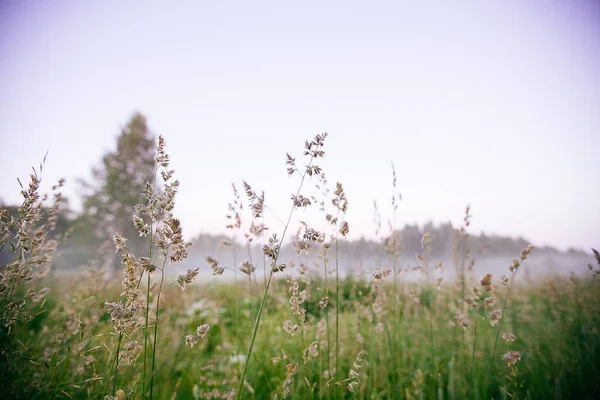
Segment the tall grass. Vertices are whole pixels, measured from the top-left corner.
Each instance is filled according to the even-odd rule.
[[[304,144],[305,164],[299,167],[293,157],[287,156],[288,173],[299,180],[282,230],[272,234],[262,248],[267,263],[264,284],[257,284],[250,243],[264,240],[264,212],[271,212],[264,195],[243,182],[252,219],[245,226],[242,221],[242,200],[234,187],[234,199],[229,208],[233,265],[206,258],[215,275],[234,269],[234,283],[207,281],[192,286],[200,270],[193,268],[173,279],[167,271],[187,256],[189,245],[173,212],[178,183],[173,178],[162,137],[157,148],[156,181],[147,185],[131,222],[148,241],[145,249],[129,249],[126,238],[116,233],[113,242],[123,261],[122,276],[113,276],[100,266],[84,269],[78,278],[54,278],[46,272],[57,243],[47,239],[53,224],[41,228],[43,210],[37,171],[28,186],[23,188],[24,201],[16,217],[0,211],[0,244],[14,250],[13,257],[1,267],[0,306],[0,383],[7,398],[146,399],[283,398],[354,399],[393,398],[483,399],[494,398],[593,398],[600,390],[600,384],[593,377],[600,373],[600,290],[596,278],[600,273],[600,254],[596,253],[589,275],[520,281],[517,274],[528,257],[536,257],[532,247],[525,248],[518,259],[506,261],[506,276],[472,277],[473,258],[468,243],[469,207],[457,236],[455,278],[443,282],[430,257],[435,238],[426,232],[414,265],[401,265],[402,238],[398,236],[396,214],[401,199],[394,170],[392,212],[382,245],[390,256],[360,271],[344,274],[340,242],[349,233],[348,200],[341,182],[329,188],[325,174],[315,162],[324,156],[325,133]],[[320,231],[303,223],[290,246],[298,252],[297,264],[281,262],[297,209],[313,207],[324,217]],[[314,182],[322,199],[307,196],[309,179]],[[311,252],[320,254],[315,267],[302,257]],[[52,218],[61,196],[57,194],[47,212]],[[237,282],[238,270],[248,279],[248,285]],[[248,259],[240,263],[242,248],[248,249]],[[418,280],[404,279],[412,273],[422,274]],[[254,296],[260,286],[262,295]]]

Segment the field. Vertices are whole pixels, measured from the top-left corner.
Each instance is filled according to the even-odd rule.
[[[419,264],[410,268],[398,262],[403,240],[392,229],[381,241],[388,255],[363,273],[349,274],[340,272],[338,246],[350,228],[344,217],[348,204],[342,185],[337,183],[318,200],[303,196],[303,188],[311,178],[323,189],[327,181],[315,161],[323,157],[325,134],[305,143],[306,166],[298,167],[294,158],[287,156],[288,173],[298,177],[298,190],[292,197],[289,218],[281,232],[263,231],[264,196],[245,183],[244,191],[252,214],[251,223],[242,225],[239,195],[230,206],[231,236],[243,238],[225,243],[240,255],[252,240],[264,237],[263,260],[242,262],[233,274],[222,260],[208,259],[201,269],[211,268],[215,275],[230,274],[229,281],[205,279],[196,268],[173,278],[168,268],[187,257],[187,248],[179,221],[172,215],[177,189],[161,137],[156,155],[157,181],[142,194],[132,222],[147,244],[143,254],[128,247],[129,239],[116,234],[109,258],[117,251],[123,263],[116,273],[105,267],[89,267],[70,277],[58,276],[48,268],[57,243],[48,238],[57,201],[48,209],[42,209],[38,177],[33,174],[17,217],[2,212],[2,245],[11,247],[14,258],[2,266],[0,352],[0,382],[4,398],[27,399],[73,398],[78,399],[202,399],[206,398],[277,399],[502,399],[594,399],[600,395],[600,321],[599,254],[586,276],[559,276],[523,282],[521,272],[537,251],[530,245],[506,265],[504,276],[474,276],[471,269],[474,258],[469,247],[469,209],[456,236],[456,265],[430,265],[431,237],[423,235]],[[304,225],[288,246],[286,234],[296,209],[312,207],[323,216],[325,231]],[[282,250],[285,245],[298,251],[294,262],[283,263]],[[439,280],[441,267],[456,270],[455,279]],[[307,262],[306,253],[317,254],[317,262]],[[418,279],[403,279],[409,272],[418,274]],[[44,227],[40,222],[45,212],[48,218]],[[394,210],[400,197],[393,197]]]

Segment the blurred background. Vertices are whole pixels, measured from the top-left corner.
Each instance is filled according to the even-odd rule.
[[[590,248],[600,245],[600,188],[598,182],[600,133],[600,3],[592,0],[557,1],[451,2],[407,1],[367,2],[340,1],[310,2],[127,1],[81,2],[53,0],[0,1],[0,131],[2,143],[0,199],[12,211],[21,202],[17,177],[26,183],[28,172],[48,154],[43,170],[43,187],[47,189],[62,177],[66,178],[63,226],[76,232],[63,247],[59,268],[78,268],[106,240],[101,206],[114,205],[126,216],[148,175],[144,161],[152,152],[157,134],[164,135],[176,177],[181,183],[174,214],[181,219],[186,239],[196,242],[188,264],[200,264],[206,255],[221,252],[233,182],[243,196],[242,178],[258,191],[264,190],[270,211],[266,218],[274,233],[291,206],[290,196],[299,183],[286,175],[285,155],[288,151],[301,165],[304,140],[327,131],[326,156],[321,164],[331,184],[342,182],[349,199],[350,248],[343,252],[346,268],[359,268],[378,259],[373,204],[376,200],[384,222],[393,215],[390,199],[396,191],[403,195],[396,214],[396,229],[403,229],[406,264],[413,262],[424,231],[432,233],[435,259],[451,260],[453,229],[461,225],[466,205],[471,203],[473,249],[479,256],[503,270],[528,242],[543,247],[536,260],[539,270],[580,271],[592,260]],[[392,187],[392,162],[397,173],[397,190]],[[314,218],[299,212],[298,219]]]

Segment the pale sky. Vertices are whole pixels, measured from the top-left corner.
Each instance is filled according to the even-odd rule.
[[[267,203],[283,217],[296,182],[287,178],[284,153],[300,156],[304,140],[324,131],[329,132],[324,168],[332,182],[342,181],[350,199],[348,219],[353,237],[373,236],[373,200],[377,198],[386,214],[392,189],[390,162],[395,163],[403,199],[398,211],[398,223],[460,221],[466,204],[471,202],[473,231],[526,237],[537,245],[600,247],[600,2],[579,0],[569,1],[346,1],[222,1],[113,1],[5,0],[0,2],[0,131],[2,143],[0,197],[9,204],[20,201],[18,184],[49,150],[44,179],[48,186],[60,177],[68,179],[65,192],[76,206],[77,177],[87,177],[106,151],[114,149],[116,136],[136,109],[146,115],[152,131],[165,137],[181,187],[176,210],[187,234],[223,232],[231,183],[244,179],[267,194]]]

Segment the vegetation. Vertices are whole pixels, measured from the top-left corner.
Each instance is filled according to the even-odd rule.
[[[86,201],[86,213],[97,212],[99,235],[113,229],[113,249],[101,254],[112,260],[115,248],[122,266],[117,274],[112,263],[93,264],[72,278],[48,274],[61,235],[55,234],[62,196],[56,192],[49,207],[39,192],[42,166],[31,175],[30,185],[23,188],[23,204],[15,210],[0,212],[0,244],[13,255],[2,260],[0,282],[0,382],[4,397],[30,399],[74,398],[83,399],[247,398],[330,399],[419,398],[460,399],[515,398],[593,398],[600,390],[600,383],[592,378],[600,373],[600,289],[595,279],[600,273],[600,254],[594,250],[597,266],[589,265],[589,275],[523,281],[521,272],[537,251],[526,243],[501,276],[472,274],[476,256],[469,231],[470,215],[467,207],[463,226],[452,232],[454,266],[433,261],[436,243],[443,243],[447,252],[448,235],[440,240],[434,230],[423,232],[418,242],[417,264],[405,264],[400,257],[408,240],[396,226],[395,212],[389,219],[389,232],[378,229],[383,252],[367,270],[345,275],[339,268],[351,224],[344,218],[350,203],[341,183],[330,184],[318,161],[325,156],[326,133],[305,143],[302,163],[288,153],[286,160],[288,174],[299,182],[280,230],[265,226],[264,213],[270,210],[263,194],[244,181],[245,202],[235,186],[227,217],[230,236],[223,241],[231,256],[226,259],[207,257],[207,264],[216,276],[233,272],[233,280],[198,280],[200,265],[172,279],[168,272],[187,257],[191,244],[185,241],[179,220],[173,215],[178,184],[170,167],[164,139],[159,137],[156,151],[148,151],[149,138],[143,117],[137,114],[119,139],[118,151],[106,157],[100,183]],[[318,229],[301,222],[297,231],[294,216],[299,207],[321,216],[324,223]],[[393,211],[401,203],[394,174]],[[456,279],[444,281],[443,268],[451,268]],[[126,151],[134,139],[143,152]],[[257,257],[252,248],[260,242],[263,256]],[[145,168],[128,167],[131,159],[142,164]],[[139,191],[134,205],[132,190]],[[295,255],[283,254],[293,248]],[[117,174],[119,169],[133,174]]]

